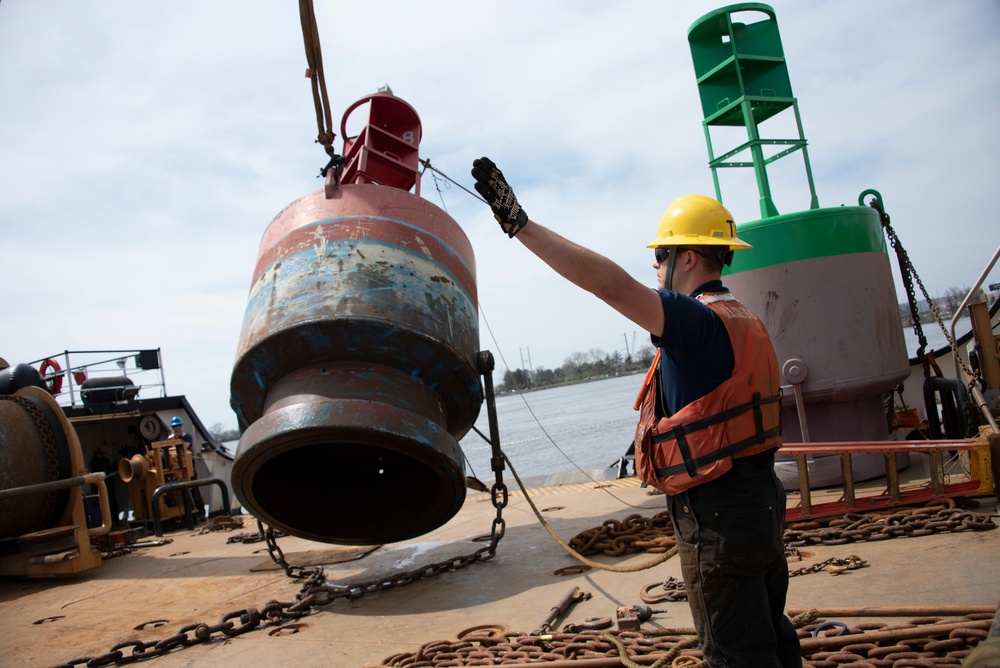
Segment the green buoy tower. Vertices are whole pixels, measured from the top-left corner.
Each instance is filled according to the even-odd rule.
[[[704,118],[703,124],[717,199],[725,204],[719,176],[724,169],[754,169],[758,189],[761,219],[738,224],[738,235],[754,247],[737,253],[724,279],[727,286],[764,321],[774,343],[785,388],[782,416],[785,442],[885,440],[888,436],[882,396],[909,376],[909,366],[886,243],[876,210],[864,205],[819,208],[798,103],[793,94],[775,14],[770,6],[756,2],[727,6],[701,17],[690,26],[688,36]],[[767,169],[776,161],[801,157],[810,196],[799,212],[781,214],[772,195]],[[712,132],[727,127],[732,138],[734,128],[745,128],[747,138],[733,146],[718,147]],[[793,132],[771,137],[769,127],[782,114],[794,116]],[[881,467],[882,456],[872,455],[874,469]],[[883,475],[884,467],[872,474]]]

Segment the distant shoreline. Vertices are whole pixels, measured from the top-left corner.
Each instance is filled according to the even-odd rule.
[[[550,389],[575,385],[621,377],[645,374],[646,370],[645,369],[607,375],[599,376],[594,376],[586,378],[549,384],[544,385],[540,387],[534,387],[522,389],[519,388],[497,392],[497,396],[504,396],[518,394],[522,394]]]

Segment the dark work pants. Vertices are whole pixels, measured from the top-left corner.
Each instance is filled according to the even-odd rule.
[[[784,611],[788,582],[788,569],[783,547],[785,493],[773,470],[773,453],[735,459],[733,469],[717,479],[668,498],[668,506],[674,523],[682,571],[689,602],[705,659],[712,668],[788,668],[802,666],[798,637]]]

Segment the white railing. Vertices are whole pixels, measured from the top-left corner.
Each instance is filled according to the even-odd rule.
[[[30,364],[43,372],[43,378],[50,391],[57,389],[54,395],[60,406],[83,406],[83,393],[91,390],[91,386],[98,385],[93,390],[106,390],[127,389],[130,394],[141,393],[141,398],[167,397],[161,357],[159,349],[142,349],[138,350],[111,350],[65,351],[36,360]],[[127,379],[120,387],[114,385],[113,379]],[[106,379],[96,384],[92,381]]]

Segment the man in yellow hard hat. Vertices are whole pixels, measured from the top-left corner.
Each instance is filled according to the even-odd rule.
[[[697,194],[675,199],[661,219],[653,242],[658,289],[648,289],[608,258],[572,242],[529,219],[500,170],[486,157],[472,163],[476,190],[485,198],[504,232],[519,241],[560,275],[586,290],[650,333],[658,352],[635,405],[641,416],[636,432],[636,469],[643,481],[665,492],[675,530],[689,603],[706,661],[713,667],[802,666],[797,634],[784,613],[789,574],[783,548],[785,493],[773,470],[774,452],[780,445],[780,377],[774,351],[764,325],[723,286],[720,275],[735,251],[751,247],[739,238],[732,215],[717,201]]]

